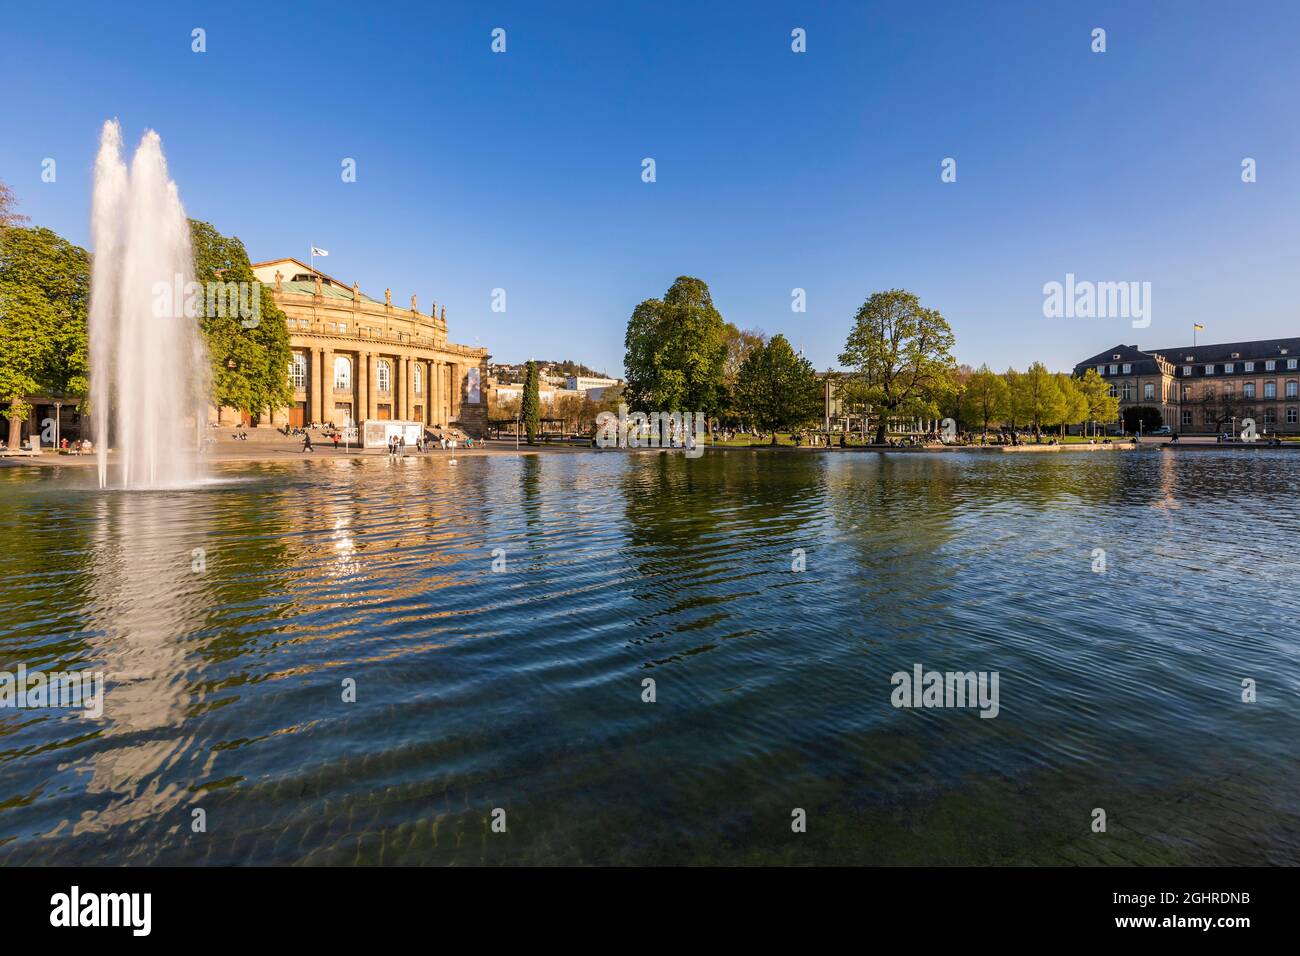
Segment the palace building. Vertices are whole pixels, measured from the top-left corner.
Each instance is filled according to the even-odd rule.
[[[1261,433],[1300,434],[1300,337],[1150,350],[1121,344],[1077,364],[1073,373],[1080,377],[1091,367],[1109,383],[1111,395],[1120,399],[1121,414],[1126,406],[1149,406],[1160,410],[1165,425],[1178,432],[1190,434],[1213,434],[1223,431],[1236,431],[1242,418],[1252,418]]]
[[[429,314],[419,312],[415,295],[411,297],[409,309],[394,307],[390,289],[381,302],[296,259],[290,258],[255,263],[252,268],[264,295],[268,290],[287,317],[292,359],[288,372],[293,389],[293,403],[286,409],[272,410],[270,424],[298,426],[315,422],[347,426],[370,419],[415,421],[428,426],[455,426],[472,435],[483,435],[486,425],[486,373],[488,350],[448,342],[445,308],[431,304]],[[221,416],[238,414],[223,408]]]

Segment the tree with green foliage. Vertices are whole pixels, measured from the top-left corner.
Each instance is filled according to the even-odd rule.
[[[269,411],[287,407],[293,399],[288,375],[292,358],[286,316],[274,302],[269,290],[263,290],[260,299],[260,314],[256,321],[242,317],[236,309],[227,309],[224,316],[208,314],[217,310],[204,308],[200,322],[212,364],[212,401],[220,407],[234,408],[255,417]],[[254,284],[257,280],[244,246],[238,238],[224,236],[208,223],[191,219],[191,234],[196,280],[203,285],[212,282]]]
[[[1095,368],[1089,368],[1078,380],[1078,387],[1084,396],[1087,407],[1086,419],[1092,423],[1112,423],[1117,420],[1119,412],[1119,398],[1110,394],[1110,385],[1098,373]]]
[[[724,327],[724,340],[726,344],[723,377],[723,383],[726,394],[726,404],[721,414],[733,423],[745,421],[737,390],[741,368],[748,357],[755,349],[763,346],[767,339],[765,334],[757,330],[741,330],[729,321]]]
[[[1042,362],[1033,362],[1019,380],[1019,408],[1025,420],[1033,429],[1037,440],[1041,441],[1043,425],[1058,423],[1061,419],[1063,400],[1055,378]]]
[[[966,384],[966,405],[975,422],[981,425],[983,438],[986,442],[990,424],[1004,420],[1009,414],[1009,392],[1006,379],[991,370],[985,363],[979,369],[972,373]]]
[[[634,411],[687,411],[715,415],[723,409],[726,399],[724,377],[727,349],[725,322],[713,303],[706,283],[696,278],[680,276],[661,299],[643,300],[634,310],[628,322],[625,338],[626,401]]]
[[[1057,373],[1055,377],[1061,397],[1060,418],[1059,424],[1061,439],[1065,438],[1067,426],[1085,422],[1088,416],[1088,403],[1087,398],[1078,381],[1068,373]]]
[[[527,364],[523,393],[521,403],[521,412],[526,430],[528,445],[536,444],[536,439],[540,429],[540,402],[539,375],[537,363],[530,360]]]
[[[955,336],[939,311],[921,307],[917,295],[896,289],[873,294],[858,311],[840,358],[840,363],[853,369],[861,384],[860,394],[879,417],[876,427],[875,443],[884,444],[889,416],[938,417],[938,402],[950,391],[955,364],[951,354]]]
[[[1122,414],[1123,428],[1128,432],[1135,433],[1139,432],[1148,433],[1164,425],[1162,412],[1154,406],[1139,405],[1124,408]],[[1222,425],[1222,419],[1217,424]]]
[[[777,429],[794,429],[818,418],[822,412],[821,385],[810,362],[795,352],[783,335],[778,334],[765,344],[753,347],[739,370],[736,393],[740,413],[761,428],[772,432],[772,445],[777,443]]]
[[[90,280],[90,256],[84,250],[47,229],[9,226],[0,230],[0,401],[9,401],[9,441],[12,446],[20,439],[22,423],[32,410],[25,397],[39,393],[83,399],[88,391],[88,348],[86,327]]]

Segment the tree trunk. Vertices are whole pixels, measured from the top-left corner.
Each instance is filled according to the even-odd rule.
[[[9,428],[8,445],[11,450],[18,450],[21,443],[21,431],[23,419],[20,417],[14,417],[9,420]]]
[[[884,444],[886,439],[886,428],[887,420],[883,417],[877,426],[874,444]]]

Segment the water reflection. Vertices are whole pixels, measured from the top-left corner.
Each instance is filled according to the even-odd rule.
[[[1069,817],[1105,800],[1144,828],[1125,837],[1138,862],[1243,861],[1261,840],[1294,854],[1299,773],[1294,712],[1298,562],[1283,521],[1300,485],[1300,456],[1154,453],[1025,455],[609,454],[363,459],[227,466],[212,489],[189,494],[97,494],[28,470],[0,470],[0,522],[18,530],[0,556],[3,666],[102,667],[111,682],[101,723],[48,713],[0,713],[0,862],[92,862],[1081,862],[1100,851],[1064,838]],[[913,665],[1001,671],[1004,700],[996,721],[891,709],[888,674]],[[822,825],[797,847],[784,843],[790,806],[813,807]],[[1233,705],[1243,673],[1278,683],[1245,714]],[[509,807],[512,839],[491,840],[483,821],[491,806]],[[193,835],[187,814],[199,805],[222,826]],[[1207,826],[1229,789],[1234,823]],[[1109,571],[1092,570],[1092,549],[1106,549]],[[645,678],[656,680],[657,703],[642,700]],[[356,680],[356,702],[342,700],[342,680]],[[192,571],[193,549],[203,548],[206,571]]]

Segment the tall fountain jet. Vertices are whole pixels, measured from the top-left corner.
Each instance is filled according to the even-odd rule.
[[[189,226],[175,183],[170,180],[159,136],[151,129],[144,134],[128,169],[123,157],[121,130],[116,120],[104,123],[95,169],[92,208],[93,260],[89,317],[92,413],[95,423],[100,488],[109,487],[108,448],[111,437],[120,468],[122,488],[183,487],[201,479],[195,438],[206,415],[210,371],[197,317],[203,298],[194,282]]]

